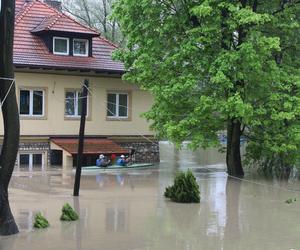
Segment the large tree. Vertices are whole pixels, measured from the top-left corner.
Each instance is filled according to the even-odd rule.
[[[290,0],[198,0],[118,0],[115,5],[113,14],[120,24],[128,43],[126,49],[119,50],[116,57],[124,62],[128,72],[124,78],[152,92],[155,99],[154,104],[145,117],[153,121],[153,128],[162,136],[166,137],[179,144],[184,140],[190,140],[193,148],[218,145],[218,134],[223,131],[227,131],[226,161],[229,175],[243,176],[240,148],[240,139],[243,134],[248,139],[247,148],[248,160],[263,165],[276,159],[280,167],[290,167],[299,159],[300,139],[299,131],[300,105],[300,75],[299,71],[300,61],[299,21],[300,15],[300,1]]]
[[[1,0],[0,25],[0,96],[4,128],[4,138],[0,158],[0,235],[8,235],[18,233],[18,228],[15,222],[9,205],[8,194],[8,187],[14,167],[19,144],[19,122],[18,109],[16,100],[14,80],[13,59],[13,45],[14,29],[15,7],[15,0]]]

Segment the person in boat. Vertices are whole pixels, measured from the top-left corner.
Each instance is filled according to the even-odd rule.
[[[117,161],[117,165],[120,166],[124,166],[128,165],[128,164],[130,161],[130,157],[125,158],[124,154],[123,156],[122,154],[119,159]]]
[[[117,156],[113,153],[113,155],[112,153],[110,158],[111,160],[111,164],[113,165],[117,164],[116,163],[117,158],[116,160]]]
[[[96,165],[99,167],[106,167],[110,164],[110,160],[102,154],[100,154],[98,159],[96,161]]]

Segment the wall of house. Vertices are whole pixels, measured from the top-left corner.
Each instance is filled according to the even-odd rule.
[[[144,118],[140,117],[141,113],[147,111],[151,105],[153,100],[150,94],[144,91],[140,90],[136,86],[123,82],[120,78],[90,77],[53,74],[33,73],[28,73],[16,72],[16,79],[17,95],[19,99],[19,88],[35,88],[45,90],[45,113],[44,117],[26,117],[20,116],[21,135],[78,135],[80,118],[68,118],[64,116],[65,108],[65,89],[80,89],[81,85],[85,78],[89,79],[91,95],[89,99],[89,105],[88,110],[89,114],[86,123],[85,135],[96,135],[100,136],[115,135],[151,135],[154,133],[149,130],[149,125]],[[107,91],[120,91],[129,93],[129,119],[121,120],[110,120],[106,118],[107,100]],[[3,128],[2,121],[0,121],[0,133],[3,134]]]

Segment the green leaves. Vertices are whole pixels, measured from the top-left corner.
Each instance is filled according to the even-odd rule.
[[[44,218],[40,212],[35,215],[34,227],[39,229],[44,228],[45,228],[49,227],[49,223],[47,219],[45,217]]]
[[[236,118],[245,122],[248,122],[253,116],[253,108],[251,104],[249,103],[245,103],[239,93],[236,93],[235,95],[228,98],[226,102],[222,105],[222,110],[225,114],[226,113],[229,118]]]
[[[253,12],[253,10],[249,7],[251,6],[246,6],[246,8],[241,8],[237,9],[235,8],[231,8],[233,17],[233,19],[237,24],[237,26],[244,25],[262,25],[266,23],[271,21],[271,18],[269,14],[262,14]]]
[[[65,221],[74,221],[79,219],[79,217],[75,210],[67,203],[63,206],[62,210],[62,214],[60,218],[60,220]],[[37,228],[45,228],[49,227],[49,222],[40,212],[35,215],[34,223],[34,227]]]
[[[213,11],[212,5],[211,7],[209,4],[210,1],[204,1],[203,3],[199,5],[194,7],[191,9],[191,13],[201,18],[201,17],[205,17],[211,15]]]
[[[175,202],[186,203],[199,203],[200,201],[200,195],[199,186],[196,181],[196,179],[193,174],[189,169],[186,173],[182,172],[178,172],[175,177],[174,181],[174,185],[172,186],[167,187],[164,194],[166,198],[170,198],[171,200]]]
[[[282,9],[277,0],[262,1],[256,6],[254,1],[246,1],[242,4],[238,1],[212,0],[188,1],[153,1],[119,0],[113,14],[118,20],[128,41],[128,48],[117,52],[116,57],[124,62],[128,70],[124,78],[153,93],[155,101],[150,111],[144,116],[152,122],[152,127],[159,136],[170,139],[178,145],[185,140],[191,140],[191,148],[216,146],[218,132],[226,130],[226,122],[231,119],[242,123],[243,133],[248,137],[247,152],[247,159],[260,165],[269,164],[291,166],[300,159],[299,153],[300,91],[300,19],[300,4],[292,4]]]
[[[60,220],[65,221],[74,221],[79,219],[79,217],[75,210],[67,203],[65,204],[64,205],[62,209],[62,214],[60,218]]]

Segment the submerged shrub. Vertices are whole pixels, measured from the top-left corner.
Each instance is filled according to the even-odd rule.
[[[296,201],[296,198],[290,198],[285,201],[287,204],[290,204]]]
[[[60,220],[65,221],[74,221],[79,219],[79,217],[75,210],[67,203],[63,206],[62,210],[62,214],[60,218]]]
[[[37,228],[45,228],[49,227],[49,223],[47,219],[45,217],[44,218],[40,212],[36,214],[35,217],[34,227]]]
[[[166,188],[164,195],[166,198],[170,198],[171,200],[175,202],[186,203],[199,203],[200,201],[200,193],[199,186],[196,181],[196,179],[192,172],[189,169],[186,173],[182,172],[178,172],[175,177],[174,181],[174,185]]]

